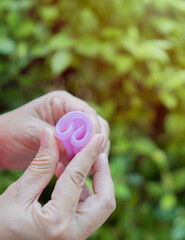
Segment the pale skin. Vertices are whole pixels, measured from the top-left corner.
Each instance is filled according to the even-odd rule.
[[[0,196],[0,239],[7,240],[43,240],[84,240],[101,226],[115,209],[115,199],[113,182],[111,176],[107,157],[110,145],[108,140],[109,130],[107,122],[100,117],[88,104],[77,98],[63,91],[57,91],[45,95],[29,103],[18,109],[4,115],[0,116],[0,126],[1,130],[0,139],[0,160],[2,168],[17,169],[23,169],[27,168],[23,175]],[[62,115],[73,110],[78,110],[86,112],[92,120],[94,128],[92,137],[90,141],[73,159],[68,165],[65,159],[65,152],[61,145],[55,138],[53,132],[54,126]],[[55,173],[57,173],[58,179],[49,202],[41,206],[38,199],[44,189],[48,184]],[[93,172],[93,194],[85,184],[85,180],[91,168]]]

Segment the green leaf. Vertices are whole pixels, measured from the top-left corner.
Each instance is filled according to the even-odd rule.
[[[20,24],[19,23],[19,27],[16,31],[16,36],[19,38],[23,38],[31,36],[33,36],[35,28],[35,23],[31,20],[25,20],[25,21]]]
[[[46,6],[42,6],[39,10],[39,12],[42,18],[47,21],[51,21],[57,18],[58,16],[58,9],[56,7]]]
[[[6,38],[0,37],[0,54],[11,54],[15,52],[16,45],[14,41],[12,39],[8,38]]]
[[[177,107],[177,103],[178,103],[177,99],[172,93],[165,91],[161,91],[159,95],[159,97],[162,103],[169,109],[175,109]]]
[[[152,196],[157,197],[161,196],[161,195],[163,192],[163,188],[160,183],[156,181],[156,182],[151,181],[147,181],[146,186],[147,192]]]
[[[178,169],[173,171],[172,176],[173,181],[175,190],[178,192],[179,191],[181,191],[185,189],[185,169],[184,167],[180,169]]]
[[[168,62],[169,60],[168,54],[164,51],[170,49],[171,49],[172,46],[170,42],[166,40],[146,40],[148,41],[143,41],[143,42],[139,44],[137,50],[135,54],[138,59],[143,60],[151,59],[156,60],[163,63]]]
[[[152,158],[153,162],[157,165],[160,170],[166,172],[167,169],[168,171],[168,160],[166,155],[165,152],[159,149],[157,150],[152,152]]]
[[[175,195],[171,193],[166,193],[168,194],[163,195],[160,200],[160,207],[165,210],[170,210],[176,206],[177,204],[177,199]]]
[[[72,47],[73,45],[73,40],[70,35],[64,32],[65,33],[59,33],[52,36],[49,41],[48,46],[49,49],[57,51],[56,50],[68,49]]]
[[[121,182],[123,183],[119,182],[121,183],[116,183],[115,186],[115,193],[116,197],[126,200],[124,199],[130,199],[131,197],[131,193],[128,187],[125,183]]]
[[[71,64],[73,59],[73,55],[69,52],[63,51],[61,51],[56,53],[52,56],[51,61],[51,68],[54,75],[58,75],[65,71],[68,67],[70,67]]]
[[[116,179],[123,178],[123,177],[126,172],[128,163],[126,158],[125,160],[125,157],[120,155],[121,156],[119,156],[112,158],[111,157],[110,167],[113,178]]]
[[[47,45],[43,44],[39,44],[35,45],[31,50],[31,53],[32,57],[43,57],[47,55],[50,51],[50,50]]]
[[[114,114],[115,108],[116,107],[114,102],[112,100],[109,100],[102,102],[101,107],[102,108],[101,115],[107,120],[111,119]]]
[[[168,78],[164,81],[163,86],[165,88],[169,89],[173,89],[173,90],[180,87],[185,86],[185,69],[182,69],[177,71],[171,72],[169,72],[169,74]]]
[[[82,32],[91,31],[95,31],[98,27],[99,24],[98,19],[95,13],[92,9],[88,8],[85,8],[81,10],[80,15],[81,25],[80,23],[79,27]]]
[[[86,36],[84,37],[83,37],[75,41],[74,47],[76,52],[84,56],[89,57],[93,57],[97,56],[100,52],[102,48],[101,47],[101,43],[94,38],[95,37]]]
[[[118,73],[120,74],[124,74],[130,71],[132,68],[134,64],[134,62],[133,58],[132,58],[128,56],[117,56],[114,60],[114,64],[116,68]]]
[[[113,27],[109,26],[111,27],[107,27],[103,29],[102,28],[101,34],[103,37],[109,39],[122,37],[123,35],[123,30],[121,28]]]
[[[184,133],[185,131],[185,126],[184,115],[179,113],[172,113],[168,115],[165,121],[165,127],[166,131],[170,133],[170,134],[174,134],[175,135],[180,133]]]
[[[175,0],[177,1],[172,1],[171,0],[170,5],[178,10],[183,12],[184,14],[185,12],[185,2],[182,0]]]
[[[157,150],[157,148],[154,142],[152,140],[142,137],[144,138],[140,137],[142,138],[137,138],[130,143],[132,148],[135,153],[139,154],[146,155],[150,156],[153,152]]]
[[[158,17],[160,16],[153,18],[152,21],[152,25],[160,32],[164,34],[169,34],[176,30],[177,28],[178,30],[178,27],[177,22],[172,19],[171,19],[164,17]]]

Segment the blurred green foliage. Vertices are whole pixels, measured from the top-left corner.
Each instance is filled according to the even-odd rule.
[[[0,111],[3,112],[14,108],[48,91],[55,89],[64,89],[89,102],[110,123],[112,147],[110,157],[111,172],[114,180],[117,202],[117,209],[105,225],[96,232],[90,239],[114,240],[118,239],[135,240],[164,240],[168,239],[177,240],[185,239],[185,130],[185,4],[185,0],[104,0],[98,1],[90,0],[86,1],[78,0],[71,1],[67,0],[0,0]],[[6,171],[0,174],[0,186],[1,192],[21,174]],[[49,189],[44,196],[49,197]]]

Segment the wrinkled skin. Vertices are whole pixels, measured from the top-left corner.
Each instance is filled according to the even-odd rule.
[[[63,171],[56,183],[50,201],[43,206],[38,202],[38,198],[51,179],[55,171],[59,161],[59,148],[52,131],[48,128],[45,128],[42,133],[40,150],[36,156],[20,179],[9,187],[0,197],[0,239],[9,240],[84,240],[103,224],[115,208],[114,188],[108,163],[107,155],[103,153],[105,137],[103,134],[95,134],[90,141],[72,160]],[[93,195],[84,183],[88,173],[92,167],[94,175],[93,180],[93,187],[94,193]]]
[[[114,188],[111,176],[107,157],[110,145],[109,139],[109,128],[108,123],[97,114],[88,104],[64,91],[56,91],[47,94],[15,110],[0,116],[0,170],[5,168],[12,169],[26,169],[25,173],[0,196],[0,239],[9,240],[84,240],[103,224],[115,208],[115,199]],[[53,133],[54,127],[59,119],[66,113],[74,110],[85,111],[90,117],[93,123],[93,135],[90,141],[72,160],[69,165],[65,158],[65,152],[60,142],[56,140]],[[50,181],[55,172],[58,178],[50,200],[42,207],[38,201],[39,197],[44,189]],[[93,171],[93,195],[85,183],[85,180],[90,170]]]
[[[1,131],[0,136],[0,169],[4,168],[17,170],[22,169],[26,169],[38,151],[41,132],[44,127],[48,127],[54,131],[54,127],[59,119],[65,114],[71,111],[79,110],[84,112],[88,114],[91,119],[93,123],[93,135],[97,133],[103,133],[106,137],[105,136],[104,148],[106,153],[108,153],[110,144],[108,139],[109,133],[109,128],[108,124],[104,119],[97,115],[96,111],[92,108],[85,102],[64,91],[54,91],[34,100],[15,110],[2,115],[1,114],[0,121],[0,127]],[[60,144],[60,163],[67,165],[65,157],[64,150]]]

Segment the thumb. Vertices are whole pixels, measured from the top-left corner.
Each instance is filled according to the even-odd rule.
[[[42,132],[40,143],[40,147],[38,152],[36,156],[20,179],[18,180],[21,184],[21,188],[24,193],[21,193],[24,195],[23,199],[27,201],[32,200],[39,197],[42,192],[46,186],[47,186],[51,179],[54,174],[57,165],[59,160],[59,151],[58,146],[52,131],[48,128],[44,128]]]

